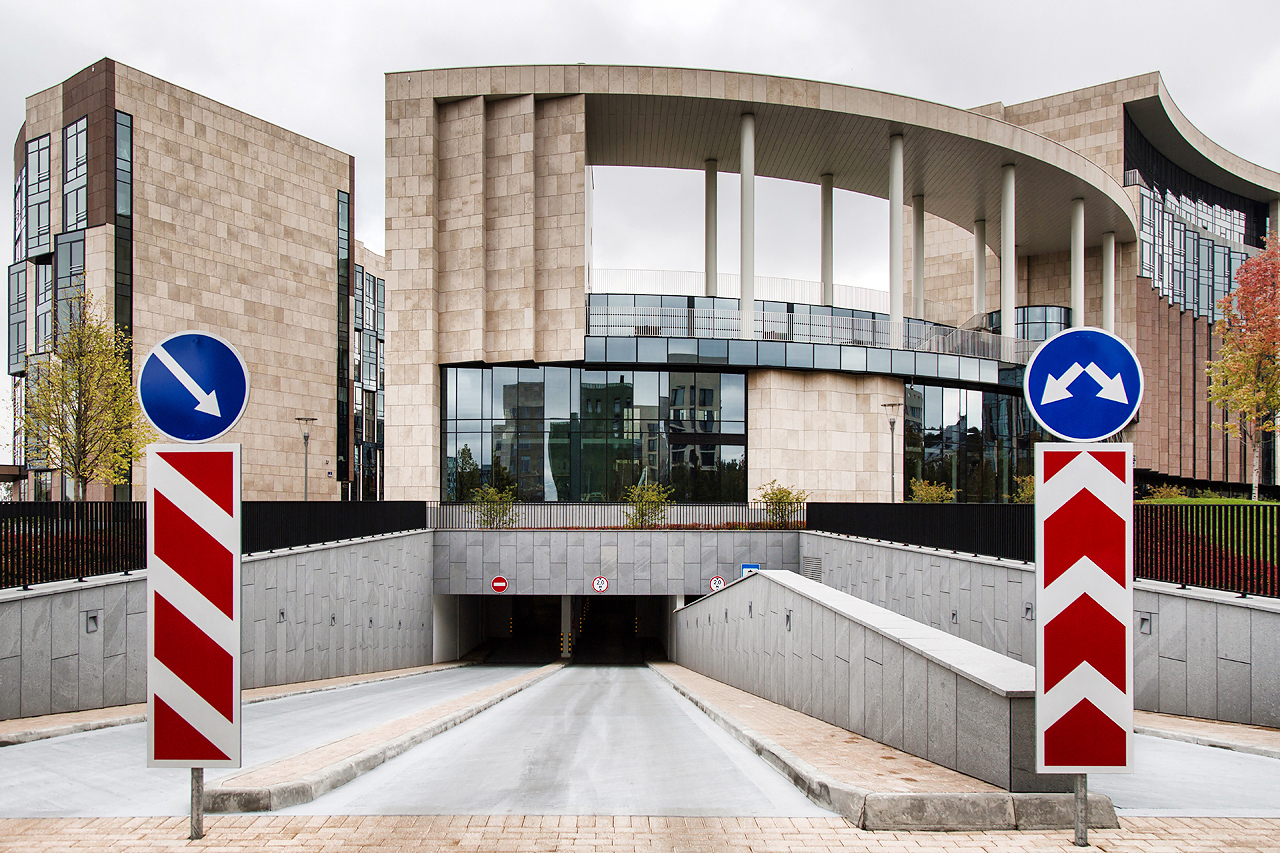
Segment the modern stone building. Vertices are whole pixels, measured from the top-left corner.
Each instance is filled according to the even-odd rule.
[[[1156,73],[1021,104],[960,109],[853,87],[755,75],[676,69],[576,65],[404,71],[386,75],[386,266],[352,238],[352,157],[107,60],[32,98],[15,149],[15,262],[10,269],[10,369],[19,398],[27,365],[48,350],[57,300],[86,287],[135,337],[135,360],[167,333],[194,326],[220,333],[243,351],[256,383],[248,415],[229,439],[245,443],[246,499],[301,495],[300,417],[314,416],[312,493],[327,498],[460,499],[483,481],[513,487],[524,501],[614,501],[632,483],[665,482],[684,501],[743,501],[774,478],[823,500],[901,500],[911,477],[948,483],[967,501],[1001,501],[1014,491],[1042,434],[1020,399],[1023,366],[1038,342],[1073,324],[1108,327],[1130,342],[1147,368],[1147,391],[1139,419],[1123,436],[1137,445],[1138,479],[1228,489],[1247,480],[1247,447],[1215,428],[1224,415],[1208,407],[1203,366],[1214,353],[1215,304],[1276,222],[1280,175],[1236,157],[1208,140],[1179,112]],[[706,179],[705,269],[661,273],[596,269],[592,262],[591,167],[608,165],[697,169]],[[821,186],[821,282],[755,276],[755,176]],[[889,293],[844,287],[833,280],[835,188],[889,200]],[[716,190],[719,179],[741,181],[741,276],[718,272]],[[37,472],[25,496],[59,494],[54,472]],[[1274,454],[1266,453],[1265,482],[1275,482]]]
[[[240,350],[251,372],[251,398],[245,416],[225,440],[244,443],[245,499],[300,499],[303,494],[303,444],[298,417],[313,417],[310,494],[325,499],[378,496],[384,280],[380,260],[351,237],[354,157],[105,58],[60,84],[30,97],[14,149],[14,263],[9,268],[9,365],[19,414],[29,367],[47,356],[56,334],[58,305],[84,292],[133,338],[135,372],[154,344],[173,332],[194,328],[218,333]],[[16,498],[57,500],[67,489],[57,472],[41,469],[36,437],[15,437],[15,452],[31,472]],[[146,473],[139,462],[129,486],[113,490],[118,499],[142,499]],[[111,490],[95,484],[88,497],[111,497]]]
[[[1228,487],[1247,478],[1246,447],[1213,427],[1224,417],[1207,406],[1203,364],[1213,355],[1215,304],[1275,221],[1280,175],[1233,156],[1195,130],[1153,74],[1022,104],[964,110],[852,87],[764,76],[678,69],[572,65],[415,71],[387,74],[388,496],[455,499],[477,478],[514,483],[527,500],[615,500],[629,484],[657,478],[687,500],[743,500],[773,478],[806,489],[818,500],[899,500],[910,477],[946,482],[968,501],[1002,501],[1031,467],[1031,449],[1041,432],[1021,403],[1022,367],[1038,342],[1073,324],[1107,327],[1131,342],[1147,368],[1148,390],[1139,421],[1123,436],[1136,443],[1140,479]],[[706,172],[706,262],[702,274],[624,275],[592,269],[589,169],[597,165],[681,168]],[[821,185],[823,282],[779,281],[754,276],[755,175]],[[836,188],[887,198],[890,206],[889,299],[838,287],[833,280],[832,192]],[[725,172],[741,181],[741,277],[722,276],[716,255],[716,184]]]

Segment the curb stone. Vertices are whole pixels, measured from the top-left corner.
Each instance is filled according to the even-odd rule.
[[[1186,743],[1223,749],[1247,754],[1251,754],[1269,758],[1280,759],[1280,749],[1249,744],[1206,736],[1142,726],[1135,726],[1134,734],[1150,736]]]
[[[1072,794],[1028,793],[880,793],[868,791],[835,779],[786,749],[709,704],[653,666],[648,667],[655,674],[738,740],[793,782],[813,803],[835,812],[859,828],[874,831],[960,831],[1064,829],[1074,826],[1074,798]],[[1100,794],[1089,794],[1090,827],[1104,829],[1120,827],[1111,800]]]
[[[311,773],[299,779],[269,785],[236,787],[213,784],[204,790],[204,807],[207,812],[249,812],[272,811],[309,802],[353,780],[417,745],[450,729],[506,699],[560,671],[564,664],[553,664],[543,672],[461,710]]]

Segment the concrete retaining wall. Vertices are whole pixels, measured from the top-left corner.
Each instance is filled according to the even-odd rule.
[[[766,568],[799,570],[799,531],[672,531],[624,530],[594,531],[443,531],[435,531],[434,590],[437,594],[493,594],[490,583],[495,575],[504,575],[510,585],[507,594],[574,595],[590,593],[593,578],[604,575],[609,581],[609,593],[624,595],[693,595],[709,593],[709,580],[717,574],[730,581],[739,575],[742,563],[756,563]]]
[[[1259,598],[1241,599],[1232,594],[1140,580],[1134,588],[1134,667],[1135,705],[1137,709],[1259,725],[1280,726],[1280,612],[1280,600]],[[806,531],[800,535],[800,557],[830,587],[1034,666],[1036,637],[1034,564]]]
[[[242,569],[242,687],[249,688],[431,663],[432,619],[432,533],[418,532],[243,558]],[[32,591],[0,591],[0,720],[142,702],[146,700],[146,572],[132,575],[43,585]]]
[[[1012,791],[1066,790],[1068,777],[1042,777],[1034,773],[1034,668],[794,574],[774,571],[751,575],[672,614],[670,657],[682,666],[867,737]]]

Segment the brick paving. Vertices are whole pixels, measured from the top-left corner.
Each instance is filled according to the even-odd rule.
[[[421,710],[328,744],[220,779],[217,784],[226,788],[267,786],[289,782],[300,779],[445,718],[521,684],[543,676],[563,666],[557,662]]]
[[[99,709],[21,718],[0,721],[0,744],[13,740],[33,740],[62,735],[74,730],[80,731],[145,721],[147,707],[145,702]],[[242,691],[242,703],[249,704],[288,695],[294,695],[334,689],[345,686],[396,679],[425,673],[457,668],[468,664],[457,662],[446,662],[430,665],[323,679],[250,689]]]
[[[1003,789],[877,742],[702,675],[675,664],[663,662],[650,664],[704,702],[793,753],[829,776],[863,790],[892,793],[999,792]]]
[[[1075,851],[1071,831],[955,833],[888,832],[874,833],[854,828],[841,819],[522,816],[353,816],[335,817],[289,816],[206,816],[204,840],[194,842],[187,840],[187,818],[18,819],[0,820],[0,853],[43,853],[62,850],[83,853],[156,853],[173,850],[248,851],[281,850],[386,853],[405,851],[456,851],[460,853],[538,853],[542,851],[602,851],[610,853],[714,853],[733,850],[766,853],[821,853],[840,850],[899,851],[906,853],[953,853],[957,851]],[[1212,851],[1280,851],[1280,820],[1246,819],[1122,818],[1120,830],[1091,830],[1090,842],[1097,850],[1121,853],[1196,853]]]

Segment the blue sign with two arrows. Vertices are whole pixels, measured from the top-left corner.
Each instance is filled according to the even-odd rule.
[[[1047,340],[1035,351],[1025,370],[1024,381],[1025,398],[1035,418],[1052,434],[1067,441],[1092,442],[1104,440],[1123,429],[1136,414],[1143,395],[1144,381],[1140,364],[1132,349],[1117,336],[1097,328],[1075,328],[1061,332]]]
[[[239,420],[246,408],[249,395],[249,377],[247,368],[239,353],[222,338],[206,332],[186,331],[169,336],[158,343],[145,360],[139,375],[138,388],[141,405],[147,417],[164,436],[177,442],[196,443],[210,441],[229,431]]]

